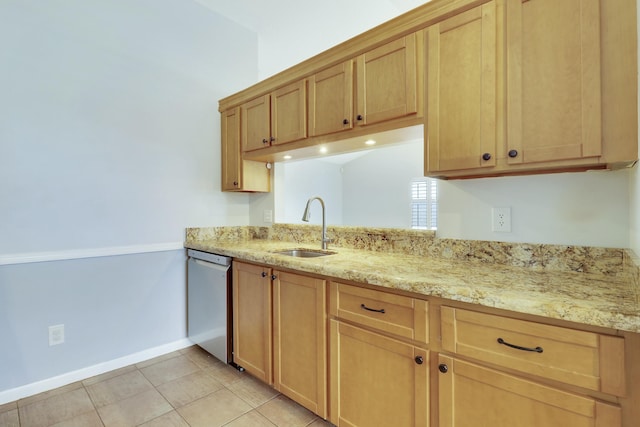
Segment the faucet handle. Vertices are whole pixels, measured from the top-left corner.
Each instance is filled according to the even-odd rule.
[[[327,249],[327,244],[333,241],[333,239],[332,239],[327,236],[323,239],[322,238],[322,243],[323,249]]]

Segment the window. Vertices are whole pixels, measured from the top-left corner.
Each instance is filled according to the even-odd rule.
[[[412,229],[436,230],[437,226],[437,180],[424,177],[413,179],[410,184],[411,198],[411,223]]]

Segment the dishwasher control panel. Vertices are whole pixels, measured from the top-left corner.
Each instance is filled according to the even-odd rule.
[[[231,258],[229,257],[219,255],[190,249],[188,249],[187,254],[189,257],[206,261],[221,265],[227,266],[231,265]]]

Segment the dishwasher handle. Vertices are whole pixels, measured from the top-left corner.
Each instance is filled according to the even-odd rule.
[[[197,259],[192,258],[188,261],[195,264],[208,268],[216,270],[223,272],[225,272],[229,270],[230,266],[225,265],[221,265]]]

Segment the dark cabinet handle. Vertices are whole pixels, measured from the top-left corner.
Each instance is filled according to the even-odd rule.
[[[376,312],[384,314],[385,312],[385,310],[383,309],[373,309],[366,306],[365,304],[361,304],[361,308],[366,310],[369,311]]]
[[[485,161],[487,161],[491,159],[491,157],[492,157],[490,153],[485,153],[482,155],[482,159]]]
[[[449,368],[448,367],[446,364],[440,364],[438,367],[439,371],[442,373],[447,373]]]
[[[423,364],[424,360],[422,356],[416,356],[415,359],[416,364],[420,365]]]
[[[236,181],[234,181],[233,184],[233,186],[237,187],[238,186],[238,182]]]
[[[349,124],[349,120],[348,119],[344,119],[343,122],[344,125],[348,125]]]
[[[263,139],[262,142],[263,144],[267,144],[269,141],[267,139]]]
[[[271,280],[276,280],[277,278],[277,276],[275,275],[271,275]]]
[[[270,142],[274,142],[276,140],[275,137],[270,137]]]
[[[518,151],[516,150],[511,150],[508,152],[508,156],[511,158],[513,158],[517,157],[518,153]]]
[[[262,278],[267,277],[267,273],[266,272],[262,272],[261,275]]]
[[[541,353],[543,352],[543,348],[541,347],[529,348],[511,344],[505,341],[502,338],[498,338],[497,341],[498,343],[515,349],[524,351]]]
[[[358,121],[362,121],[363,120],[363,116],[362,115],[358,115],[357,118]]]

